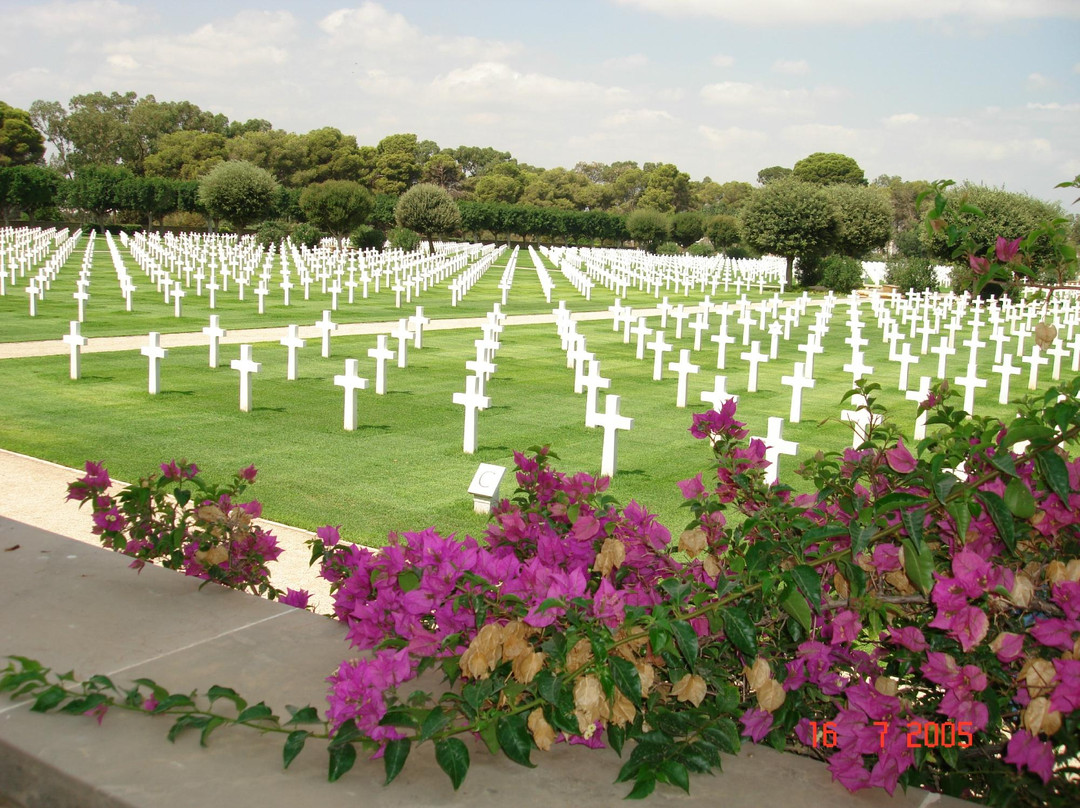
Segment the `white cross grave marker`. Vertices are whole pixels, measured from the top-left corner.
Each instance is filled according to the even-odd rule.
[[[366,389],[369,381],[358,376],[359,360],[355,359],[346,359],[345,364],[345,373],[334,376],[334,385],[344,387],[344,430],[349,431],[355,431],[357,424],[357,398],[356,391]]]
[[[79,321],[70,321],[70,333],[66,335],[61,339],[70,346],[70,378],[75,380],[80,379],[81,375],[80,367],[81,355],[81,348],[88,344],[88,340],[80,334],[80,325]]]
[[[453,393],[453,403],[465,406],[465,413],[463,447],[463,452],[467,454],[475,454],[477,447],[477,415],[479,410],[487,409],[491,403],[490,397],[478,393],[478,378],[470,375],[466,380],[466,393]]]
[[[385,395],[386,391],[386,367],[387,361],[395,358],[395,352],[387,348],[388,336],[384,334],[377,335],[377,344],[376,348],[369,349],[366,355],[376,360],[376,372],[375,393],[378,395]]]
[[[230,364],[231,368],[240,372],[240,382],[239,407],[241,412],[250,412],[252,399],[252,374],[258,373],[261,369],[261,363],[254,362],[252,358],[252,345],[243,343],[240,347],[241,358],[236,360],[232,360]]]
[[[294,324],[288,325],[288,335],[280,340],[280,344],[287,348],[287,380],[297,380],[297,358],[298,350],[306,346],[306,340],[299,337],[299,326]]]
[[[677,389],[677,399],[676,404],[677,408],[686,408],[686,402],[688,378],[690,374],[695,374],[700,370],[700,366],[690,362],[690,349],[682,349],[680,352],[680,358],[679,362],[669,362],[668,369],[676,372],[678,376]]]
[[[219,351],[219,340],[228,333],[220,327],[219,323],[220,315],[210,315],[210,325],[202,329],[202,333],[206,334],[209,338],[209,367],[214,368],[218,367]]]
[[[148,358],[149,364],[148,388],[151,395],[158,395],[160,388],[160,361],[167,356],[168,351],[159,345],[160,333],[151,331],[148,336],[149,344],[141,348],[140,353]]]

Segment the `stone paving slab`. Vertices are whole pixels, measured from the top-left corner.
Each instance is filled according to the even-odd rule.
[[[203,804],[292,808],[298,805],[341,806],[512,806],[616,805],[629,789],[613,783],[621,762],[613,753],[560,745],[548,753],[534,753],[535,769],[524,769],[470,740],[472,769],[457,793],[435,763],[430,748],[418,747],[396,782],[384,789],[382,761],[361,760],[338,784],[327,783],[325,744],[313,741],[286,772],[281,769],[282,738],[228,727],[218,731],[205,750],[191,734],[170,745],[165,738],[170,720],[112,711],[100,727],[93,718],[31,713],[27,702],[10,702],[0,696],[0,805],[96,808],[168,808]],[[35,658],[57,671],[73,669],[80,678],[103,672],[122,682],[145,675],[175,690],[205,689],[215,684],[234,687],[252,703],[263,700],[281,715],[287,704],[324,706],[325,678],[348,653],[342,626],[328,619],[211,585],[199,591],[198,581],[152,566],[136,574],[119,555],[0,517],[0,548],[19,546],[0,555],[0,655],[17,654]],[[831,781],[825,766],[815,761],[747,744],[739,757],[726,758],[722,775],[694,778],[691,795],[661,785],[647,804],[755,808],[789,804],[809,808],[961,806],[966,803],[915,790],[891,798],[877,790],[852,795]]]

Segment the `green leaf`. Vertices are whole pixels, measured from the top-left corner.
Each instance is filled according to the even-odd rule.
[[[806,632],[810,632],[811,628],[811,613],[805,597],[797,588],[791,588],[787,593],[781,603],[782,608],[801,625]]]
[[[352,768],[357,758],[356,748],[350,743],[344,743],[335,747],[329,747],[329,763],[328,778],[329,782],[335,782]]]
[[[842,535],[848,531],[842,524],[828,524],[828,525],[812,527],[804,532],[803,537],[804,544],[815,544],[833,537]]]
[[[996,494],[990,491],[982,490],[976,495],[983,503],[1001,537],[1011,552],[1014,550],[1016,541],[1014,524],[1012,515],[1009,511],[1004,500]]]
[[[821,576],[812,566],[801,564],[791,569],[791,576],[799,590],[805,595],[811,606],[816,610],[819,606],[821,601]]]
[[[153,714],[160,714],[177,707],[194,707],[194,703],[191,698],[182,694],[167,695],[164,699],[160,699],[158,704],[152,711]]]
[[[731,719],[723,717],[718,719],[712,725],[702,729],[702,736],[723,751],[732,754],[737,754],[741,746],[739,731],[736,725]]]
[[[167,734],[167,738],[170,742],[174,742],[179,735],[186,730],[191,729],[202,729],[210,722],[210,716],[190,714],[183,714],[177,718]]]
[[[1019,518],[1024,519],[1031,518],[1035,512],[1035,500],[1027,485],[1020,478],[1013,478],[1007,485],[1004,494],[1004,503],[1013,514]]]
[[[654,625],[649,630],[649,637],[650,647],[653,654],[660,654],[666,647],[670,637],[670,633],[667,629],[671,627],[668,625],[662,626]]]
[[[283,764],[285,769],[287,769],[300,752],[304,749],[306,739],[312,734],[305,730],[297,730],[289,733],[283,748]]]
[[[1022,422],[1010,428],[1001,442],[1002,448],[1007,448],[1019,442],[1045,440],[1054,436],[1054,431],[1048,427],[1041,424],[1029,422]]]
[[[910,539],[904,539],[902,543],[904,550],[904,565],[905,573],[919,591],[924,595],[928,595],[933,585],[933,554],[930,548],[924,545],[918,549]]]
[[[612,676],[615,684],[618,688],[633,704],[637,705],[641,700],[641,689],[640,678],[637,668],[631,661],[613,655],[609,660]]]
[[[386,777],[384,784],[387,785],[393,781],[402,769],[411,750],[411,742],[409,738],[401,738],[388,741],[384,753],[384,766]]]
[[[487,747],[490,754],[495,755],[499,752],[500,748],[498,740],[496,722],[495,718],[491,718],[479,727],[479,734]]]
[[[967,498],[960,499],[951,501],[946,505],[946,509],[953,518],[956,524],[956,531],[958,536],[965,537],[971,520],[971,515]]]
[[[207,747],[210,734],[216,729],[226,723],[226,719],[216,716],[210,718],[210,719],[203,728],[199,740],[200,746]]]
[[[323,723],[319,717],[317,709],[311,706],[306,706],[299,709],[286,704],[286,708],[289,712],[291,716],[289,721],[285,722],[285,725],[309,723]]]
[[[621,757],[626,735],[625,728],[612,724],[606,728],[606,740],[616,754]]]
[[[456,738],[449,738],[435,743],[435,754],[437,763],[450,779],[454,790],[458,789],[464,780],[469,768],[470,762],[468,750],[464,743]]]
[[[630,793],[626,796],[626,799],[643,799],[648,796],[654,791],[656,783],[656,777],[652,770],[643,768],[638,771],[634,786]]]
[[[273,719],[275,718],[271,709],[262,701],[257,704],[246,708],[237,716],[237,721],[242,723],[263,720]]]
[[[675,637],[676,643],[684,659],[692,671],[699,651],[697,634],[689,623],[682,621],[676,621],[671,624],[671,628]]]
[[[925,499],[921,496],[903,492],[893,492],[877,500],[874,505],[874,514],[880,514],[892,511],[901,508],[922,503]]]
[[[689,794],[689,773],[685,765],[677,761],[669,759],[661,762],[659,766],[659,773],[662,779],[670,784],[678,787]]]
[[[946,503],[946,498],[958,482],[957,478],[951,474],[946,473],[935,477],[933,484],[935,495],[942,504]]]
[[[1006,451],[996,451],[987,454],[987,458],[991,464],[1011,477],[1016,477],[1017,473],[1014,460],[1011,454]]]
[[[853,521],[849,526],[849,534],[851,538],[851,551],[853,555],[856,555],[866,548],[870,540],[878,530],[872,525],[866,525]],[[819,598],[815,603],[821,602]]]
[[[500,746],[506,756],[516,763],[529,768],[535,767],[530,758],[533,742],[531,734],[528,729],[524,715],[519,714],[508,716],[501,716],[498,721],[496,734]]]
[[[426,715],[421,725],[420,732],[417,740],[422,742],[429,739],[448,725],[451,721],[451,717],[445,713],[441,707],[436,706]]]
[[[746,612],[735,607],[731,607],[724,611],[724,619],[725,633],[730,641],[734,644],[737,649],[752,657],[757,656],[756,628]]]
[[[1043,451],[1037,457],[1037,462],[1043,477],[1052,490],[1064,504],[1068,504],[1070,489],[1068,470],[1064,461],[1059,455],[1052,451]]]
[[[64,689],[58,685],[53,685],[41,693],[37,698],[30,710],[36,712],[46,712],[60,704],[68,695]]]
[[[912,509],[903,511],[901,515],[902,522],[909,537],[916,547],[922,547],[922,542],[923,530],[926,514],[926,509]]]
[[[207,697],[212,706],[218,700],[223,698],[229,700],[235,705],[237,710],[242,712],[247,706],[247,702],[242,698],[231,688],[214,685],[207,692]]]

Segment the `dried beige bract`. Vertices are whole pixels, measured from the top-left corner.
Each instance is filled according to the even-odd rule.
[[[1025,664],[1021,672],[1031,698],[1035,699],[1039,697],[1049,695],[1054,688],[1056,679],[1056,671],[1051,661],[1043,659],[1034,659]]]
[[[1062,713],[1050,709],[1049,701],[1046,697],[1033,698],[1024,711],[1022,718],[1023,726],[1033,734],[1044,733],[1049,736],[1057,732],[1062,726]]]
[[[752,692],[758,691],[766,682],[772,678],[772,672],[770,667],[763,657],[758,656],[751,667],[744,667],[743,671],[747,679],[748,686]]]
[[[632,702],[620,691],[616,689],[616,695],[614,704],[611,711],[611,722],[617,726],[622,727],[634,720],[636,713],[636,709]]]
[[[897,679],[885,676],[879,676],[875,681],[875,689],[884,696],[897,696],[899,688]]]
[[[678,547],[679,550],[686,553],[690,558],[694,558],[706,548],[707,544],[707,536],[701,528],[695,528],[693,529],[684,531],[680,536]]]
[[[1067,580],[1068,570],[1066,564],[1058,560],[1054,560],[1048,564],[1045,571],[1045,575],[1048,582],[1052,583],[1058,583]]]
[[[223,511],[217,505],[211,504],[204,504],[195,509],[194,514],[196,519],[214,524],[221,524],[226,521],[226,517]]]
[[[1025,572],[1021,571],[1016,573],[1013,586],[1010,592],[1009,599],[1014,605],[1021,608],[1025,608],[1029,605],[1034,594],[1034,585],[1032,581]]]
[[[555,738],[555,731],[545,719],[542,709],[538,708],[530,713],[527,721],[527,725],[531,733],[536,746],[542,751],[549,751],[554,742]]]
[[[1058,332],[1056,327],[1051,323],[1041,322],[1035,325],[1034,332],[1034,340],[1041,349],[1045,350],[1053,343],[1057,336]]]
[[[610,708],[604,696],[602,687],[597,677],[589,674],[578,679],[574,689],[575,715],[577,719],[580,733],[584,738],[590,739],[596,730],[596,723],[607,719],[610,714]]]
[[[570,674],[592,661],[593,657],[591,644],[587,638],[578,639],[578,641],[567,655],[566,664],[566,669]]]
[[[704,572],[711,578],[715,579],[719,577],[721,570],[720,564],[715,556],[711,553],[708,553],[703,556],[702,562]]]
[[[528,652],[515,657],[512,664],[512,675],[519,682],[523,684],[527,684],[532,681],[538,672],[542,669],[545,656],[542,652]]]
[[[602,575],[606,575],[611,571],[620,567],[624,561],[626,556],[625,544],[619,538],[609,537],[604,542],[594,561],[593,570],[598,572]]]
[[[229,554],[227,550],[221,545],[215,545],[205,551],[200,550],[195,552],[195,559],[201,564],[208,567],[220,565],[228,560]]]
[[[840,573],[836,572],[833,577],[833,585],[839,597],[845,599],[849,597],[850,589],[847,579]]]
[[[760,708],[769,712],[773,712],[784,704],[786,695],[781,684],[774,679],[769,679],[757,692],[757,700]]]
[[[459,661],[459,668],[463,677],[475,679],[487,679],[495,665],[472,643],[467,650],[463,653]]]
[[[689,703],[696,707],[700,705],[706,694],[706,684],[703,678],[695,674],[687,674],[674,684],[670,693],[680,701]]]
[[[907,575],[903,570],[896,570],[888,572],[885,577],[886,582],[893,586],[900,594],[906,595],[915,593],[915,589]]]
[[[1074,559],[1069,561],[1066,567],[1066,580],[1073,582],[1080,582],[1080,559]]]
[[[531,651],[532,647],[524,637],[516,636],[511,637],[504,637],[502,645],[502,659],[505,661],[515,660]]]
[[[643,697],[647,695],[651,690],[654,682],[655,674],[653,666],[650,663],[642,661],[636,661],[635,666],[638,672],[641,686],[641,692]]]

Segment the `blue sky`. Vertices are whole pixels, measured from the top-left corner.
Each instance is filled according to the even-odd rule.
[[[572,167],[577,161],[673,162],[696,179],[753,181],[760,167],[791,164],[814,151],[839,151],[856,158],[870,179],[884,173],[911,179],[964,179],[1070,203],[1077,194],[1052,188],[1080,170],[1080,0],[595,0],[528,2],[509,0],[384,0],[377,2],[128,2],[109,0],[34,3],[0,0],[5,35],[0,43],[0,100],[25,109],[37,98],[64,101],[83,91],[134,91],[164,100],[188,100],[233,119],[261,117],[294,132],[332,125],[372,146],[387,133],[413,132],[442,146],[490,145],[532,165]]]

